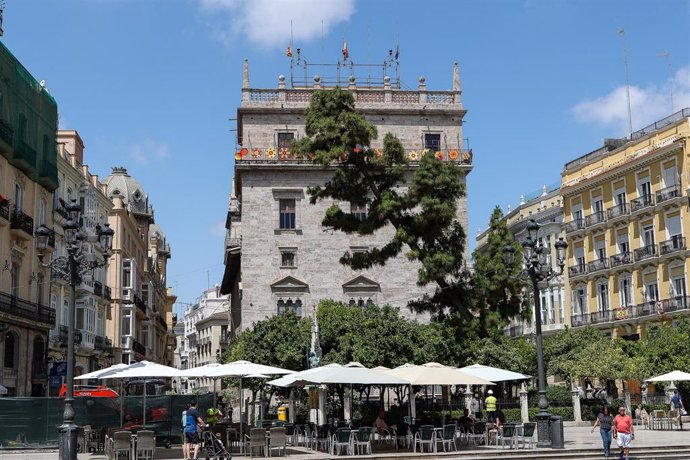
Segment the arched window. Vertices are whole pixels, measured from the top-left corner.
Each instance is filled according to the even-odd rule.
[[[16,337],[14,333],[8,332],[5,337],[4,344],[4,367],[10,369],[14,369],[16,365]]]
[[[375,306],[374,305],[374,303],[372,299],[370,298],[368,298],[366,302],[366,306],[369,307]]]
[[[351,307],[355,307],[356,306],[356,302],[354,298],[350,298],[349,303],[348,301],[348,305]]]
[[[357,302],[357,306],[360,307],[364,307],[365,305],[365,303],[363,298],[359,298]]]

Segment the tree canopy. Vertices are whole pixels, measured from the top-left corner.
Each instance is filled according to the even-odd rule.
[[[416,166],[410,167],[401,142],[390,133],[383,137],[383,148],[370,148],[371,141],[379,136],[376,128],[356,111],[352,93],[337,89],[315,92],[305,115],[305,129],[307,136],[293,144],[293,150],[302,155],[312,155],[316,163],[335,170],[328,183],[308,189],[311,203],[326,199],[335,201],[328,209],[322,222],[325,227],[348,233],[370,234],[388,225],[394,228],[393,236],[385,245],[353,254],[347,252],[341,258],[341,263],[359,270],[381,265],[404,252],[408,259],[419,262],[418,285],[435,283],[437,288],[434,294],[410,304],[414,308],[440,314],[449,306],[469,320],[472,315],[464,299],[467,293],[463,274],[464,264],[465,232],[457,219],[457,202],[465,193],[463,184],[464,172],[455,163],[441,161],[433,155],[424,155]],[[347,202],[367,207],[367,215],[363,220],[341,208],[339,202]]]

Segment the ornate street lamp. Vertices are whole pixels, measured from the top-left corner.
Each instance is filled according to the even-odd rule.
[[[82,230],[81,206],[74,199],[66,207],[68,215],[68,221],[63,225],[67,256],[57,256],[47,263],[43,263],[48,240],[52,233],[44,224],[35,231],[36,247],[41,265],[52,270],[52,277],[65,279],[70,284],[71,292],[68,314],[68,329],[66,367],[66,393],[63,417],[63,423],[59,428],[59,459],[64,460],[77,460],[77,442],[78,428],[74,421],[75,412],[73,407],[74,363],[75,359],[74,348],[76,286],[81,283],[82,275],[97,268],[105,265],[110,257],[114,232],[107,223],[96,226],[97,237],[95,241],[91,241],[99,246],[102,252],[102,257],[98,257],[91,253],[85,241],[90,240]]]
[[[540,225],[532,218],[526,227],[527,237],[523,244],[524,269],[517,276],[531,279],[533,289],[536,330],[536,341],[539,405],[539,412],[537,416],[538,447],[551,447],[550,422],[550,416],[548,412],[548,402],[546,396],[546,382],[543,353],[541,321],[541,311],[539,289],[539,282],[548,281],[563,274],[565,263],[567,244],[561,237],[555,244],[557,270],[550,264],[547,256],[548,249],[537,238]],[[511,245],[506,245],[503,251],[505,264],[510,272],[515,262],[515,248]]]

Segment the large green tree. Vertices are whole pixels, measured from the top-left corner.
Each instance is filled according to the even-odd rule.
[[[327,183],[309,189],[310,201],[331,200],[335,203],[328,208],[322,223],[325,227],[348,233],[370,234],[390,224],[395,230],[390,240],[382,246],[353,254],[346,252],[340,262],[358,270],[380,265],[404,252],[406,257],[419,262],[418,285],[435,283],[437,288],[434,294],[411,304],[415,309],[443,313],[450,306],[453,313],[469,320],[472,316],[463,275],[465,238],[464,230],[456,218],[458,200],[464,195],[463,179],[464,173],[454,162],[444,162],[432,155],[423,156],[417,166],[410,168],[402,145],[398,139],[389,133],[383,137],[383,149],[371,149],[370,144],[378,135],[376,128],[356,111],[352,93],[337,89],[315,92],[305,115],[305,129],[307,136],[294,144],[293,150],[301,155],[313,157],[316,163],[333,170],[333,175]],[[367,206],[367,216],[362,220],[338,204],[345,202]]]
[[[522,247],[516,243],[512,234],[508,228],[502,210],[497,206],[492,213],[486,239],[486,244],[474,251],[473,255],[475,272],[474,279],[474,294],[476,298],[480,332],[480,336],[488,336],[487,329],[494,329],[507,323],[508,319],[518,315],[525,319],[531,318],[529,296],[522,295],[526,287],[530,293],[531,289],[525,281],[517,276],[522,267]],[[504,262],[504,249],[507,245],[514,246],[516,263],[509,269]]]
[[[633,370],[636,378],[642,380],[675,370],[682,370],[687,371],[690,367],[690,321],[686,318],[682,318],[673,325],[667,324],[650,327],[640,341],[636,343],[633,352]]]

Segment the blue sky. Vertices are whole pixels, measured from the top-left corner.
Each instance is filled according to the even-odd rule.
[[[564,163],[599,147],[604,138],[627,134],[623,48],[627,41],[633,129],[640,128],[671,113],[671,92],[675,109],[690,106],[690,0],[579,0],[473,1],[339,0],[6,0],[2,40],[38,80],[42,79],[59,104],[61,128],[78,130],[86,145],[85,162],[103,178],[113,166],[124,166],[143,184],[173,250],[168,279],[182,302],[192,302],[208,286],[222,279],[224,224],[233,171],[234,119],[240,96],[243,57],[249,58],[252,87],[276,88],[278,74],[289,74],[289,61],[284,55],[293,21],[294,42],[312,61],[337,62],[345,36],[354,62],[381,62],[399,41],[402,82],[414,88],[420,75],[425,76],[429,90],[451,89],[453,61],[460,62],[464,105],[468,112],[463,132],[474,152],[474,169],[468,178],[469,240],[472,248],[477,228],[484,228],[494,206],[517,205],[521,192],[526,194],[559,180]]]

